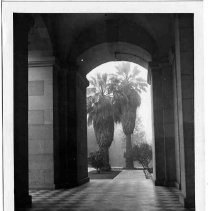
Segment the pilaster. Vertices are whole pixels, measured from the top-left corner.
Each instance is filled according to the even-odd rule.
[[[18,14],[14,13],[13,17],[14,29],[14,183],[15,205],[16,208],[31,207],[32,199],[30,195],[28,190],[29,186],[29,179],[28,172],[29,168],[28,163],[28,33],[30,29],[33,24],[33,20],[31,16],[26,14]]]

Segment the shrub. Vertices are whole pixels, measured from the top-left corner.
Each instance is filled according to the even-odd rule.
[[[152,158],[152,146],[145,142],[143,142],[139,144],[134,146],[133,149],[133,156],[134,160],[140,161],[139,162],[143,167],[144,168],[149,168],[149,163],[151,162]]]
[[[96,169],[99,174],[100,172],[102,167],[104,167],[104,162],[103,157],[99,151],[95,151],[95,152],[90,153],[89,160],[92,167]]]

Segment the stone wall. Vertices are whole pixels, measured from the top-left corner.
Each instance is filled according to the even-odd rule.
[[[28,92],[29,98],[28,119],[29,123],[28,127],[29,131],[29,188],[54,188],[53,158],[53,104],[52,81],[52,64],[45,65],[41,63],[37,64],[29,64]]]

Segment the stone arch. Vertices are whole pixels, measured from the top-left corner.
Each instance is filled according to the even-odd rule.
[[[77,57],[76,62],[78,66],[79,70],[79,72],[83,75],[85,75],[93,69],[98,66],[104,63],[112,61],[127,61],[135,63],[147,69],[148,69],[149,65],[149,63],[152,59],[151,54],[142,48],[136,45],[125,42],[106,42],[94,46],[85,51]]]
[[[145,73],[147,76],[147,81],[151,86],[151,73],[149,70],[149,62],[151,62],[152,58],[151,54],[142,48],[136,45],[126,42],[106,42],[94,46],[90,48],[81,54],[76,60],[78,67],[78,71],[82,75],[86,75],[95,68],[106,63],[117,61],[125,61],[134,63],[144,68]],[[115,148],[113,148],[113,143],[109,150],[110,150],[110,163],[113,164],[111,157],[113,157],[113,151],[117,149],[118,151],[118,157],[120,154],[121,160],[120,165],[124,166],[123,162],[124,162],[123,154],[121,150],[119,150],[119,141],[114,143],[118,146]],[[91,143],[97,145],[94,141],[95,140],[93,137],[93,142],[88,138],[90,138],[89,134],[87,139],[88,145],[88,152],[90,153],[89,144]],[[150,123],[152,127],[151,133],[153,133],[153,125],[152,114]],[[114,131],[116,136],[117,130],[119,135],[119,127]],[[87,128],[88,134],[94,131]],[[95,150],[95,148],[91,148],[91,150]],[[116,139],[116,141],[120,139]],[[152,98],[151,101],[152,103]],[[150,120],[150,115],[149,118]],[[122,131],[121,132],[123,135]]]
[[[172,132],[173,130],[173,121],[168,124],[167,120],[163,119],[164,109],[168,109],[171,116],[173,116],[173,112],[170,106],[169,107],[163,97],[167,97],[171,103],[173,99],[173,95],[164,92],[163,90],[166,85],[166,77],[168,77],[167,87],[171,93],[172,87],[170,86],[173,82],[171,75],[171,68],[167,57],[156,60],[158,57],[158,50],[152,37],[146,32],[142,32],[143,36],[138,38],[127,35],[127,37],[121,37],[123,30],[116,27],[119,25],[114,25],[112,21],[110,28],[109,26],[107,30],[113,35],[107,35],[101,36],[101,32],[104,28],[96,32],[90,33],[90,41],[85,40],[86,36],[82,36],[83,39],[77,38],[81,41],[76,42],[74,50],[72,53],[73,59],[76,66],[77,73],[83,77],[95,67],[106,62],[113,61],[128,61],[136,63],[148,69],[148,80],[150,84],[152,81],[152,87],[153,91],[152,98],[153,105],[152,106],[154,122],[153,123],[154,132],[153,147],[154,178],[154,184],[159,185],[174,186],[175,176],[175,170],[170,167],[175,165],[174,138],[173,132],[165,133],[165,128],[169,127]],[[167,71],[170,76],[164,76]],[[150,40],[150,45],[148,45],[148,40]],[[100,42],[106,39],[106,42]],[[84,41],[84,46],[81,45]],[[79,47],[77,49],[77,43]],[[117,28],[118,31],[115,30]]]
[[[74,41],[69,47],[69,56],[57,54],[58,59],[56,62],[54,70],[54,89],[57,94],[54,102],[55,108],[53,109],[62,111],[56,118],[54,122],[57,126],[53,127],[59,128],[55,140],[55,145],[66,150],[61,152],[59,149],[55,151],[55,165],[56,169],[54,182],[56,188],[69,188],[89,181],[87,171],[87,136],[86,113],[86,88],[88,85],[86,74],[94,67],[107,61],[122,60],[131,61],[149,69],[149,63],[158,52],[155,41],[145,29],[133,22],[126,19],[121,20],[115,17],[113,18],[98,22],[81,30],[75,37]],[[69,138],[72,142],[68,143]],[[59,96],[63,97],[59,100]]]
[[[151,55],[154,56],[158,53],[158,49],[155,41],[153,37],[142,27],[131,19],[126,18],[120,19],[116,18],[108,18],[104,21],[98,22],[81,31],[75,39],[73,44],[72,44],[70,53],[69,58],[71,61],[78,58],[82,54],[87,51],[94,46],[102,45],[104,43],[117,43],[119,48],[120,43],[128,43],[134,46],[138,46],[146,51]]]

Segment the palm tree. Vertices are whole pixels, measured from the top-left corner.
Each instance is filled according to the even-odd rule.
[[[126,169],[130,169],[134,168],[133,163],[132,152],[132,148],[131,135],[133,132],[135,127],[136,113],[137,107],[139,107],[141,103],[141,99],[140,95],[142,91],[146,91],[147,82],[137,75],[140,73],[137,64],[132,70],[129,62],[121,62],[117,67],[116,65],[117,71],[117,75],[112,76],[111,81],[109,88],[109,92],[113,94],[114,118],[115,122],[122,123],[123,131],[126,137],[126,151],[125,155],[126,159]]]
[[[114,132],[114,123],[113,108],[111,98],[109,94],[108,93],[108,79],[107,74],[97,74],[96,77],[92,77],[90,81],[90,86],[87,90],[87,105],[88,121],[88,125],[94,124],[93,125],[94,131],[96,139],[96,141],[99,147],[99,150],[102,155],[104,159],[104,169],[106,170],[110,170],[109,159],[109,147],[110,147],[113,140]]]

